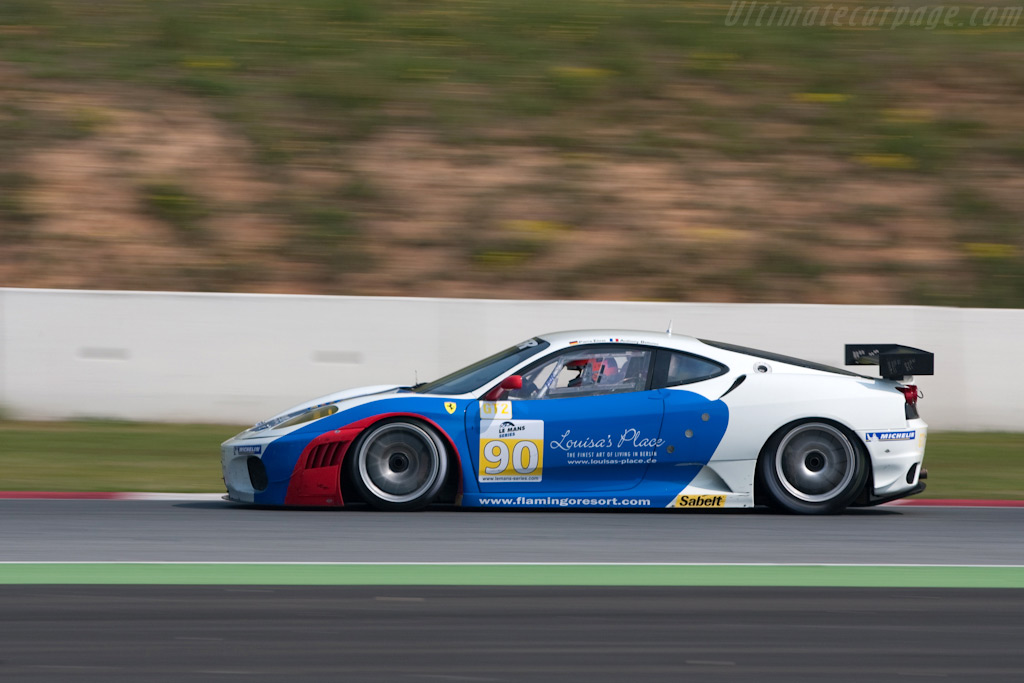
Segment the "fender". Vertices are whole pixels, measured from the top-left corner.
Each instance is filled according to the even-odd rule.
[[[411,418],[425,422],[435,429],[455,457],[459,477],[457,497],[461,497],[463,473],[461,463],[461,454],[449,434],[431,419],[415,413],[395,412],[368,417],[325,432],[313,439],[303,450],[295,465],[290,478],[284,504],[290,506],[344,507],[344,502],[340,487],[342,467],[349,448],[364,431],[383,420],[394,418]]]

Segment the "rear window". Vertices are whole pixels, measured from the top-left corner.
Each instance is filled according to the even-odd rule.
[[[844,369],[771,352],[711,340],[701,339],[699,341],[710,346],[728,351],[744,354],[763,359],[815,370],[854,377],[866,377]]]
[[[669,357],[668,365],[666,369],[665,386],[676,386],[713,378],[728,372],[726,367],[714,361],[689,354],[672,351]]]

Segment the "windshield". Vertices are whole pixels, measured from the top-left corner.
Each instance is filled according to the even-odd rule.
[[[500,352],[432,382],[416,386],[412,390],[419,393],[438,394],[464,394],[480,388],[513,367],[543,350],[549,346],[549,342],[534,338]]]

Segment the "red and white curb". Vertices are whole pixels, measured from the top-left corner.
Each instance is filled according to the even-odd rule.
[[[225,493],[174,493],[152,492],[58,492],[36,491],[0,491],[0,499],[53,500],[103,500],[168,501],[217,501],[223,499]]]
[[[885,504],[894,506],[943,507],[1024,507],[1024,500],[950,499],[916,499],[911,498],[898,500]]]
[[[176,493],[154,492],[75,492],[45,491],[0,491],[0,500],[22,499],[29,500],[117,500],[140,501],[218,501],[224,499],[225,493]],[[951,499],[922,499],[911,498],[898,500],[883,505],[888,506],[944,507],[1024,508],[1024,500]]]

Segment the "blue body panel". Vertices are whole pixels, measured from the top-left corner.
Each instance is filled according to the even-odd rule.
[[[515,468],[506,468],[510,476],[487,477],[480,464],[480,457],[481,435],[492,421],[487,415],[481,415],[481,401],[470,405],[466,413],[466,430],[471,462],[476,465],[469,475],[478,480],[481,493],[509,492],[588,491],[612,491],[629,489],[640,483],[650,462],[656,458],[664,401],[657,391],[544,400],[506,401],[512,416],[496,416],[511,438],[502,439],[500,430],[490,430],[493,436],[506,443],[510,452],[515,450],[518,435],[527,434],[537,441],[538,466],[533,477],[517,476]],[[520,433],[513,430],[525,427]]]
[[[317,436],[373,416],[398,413],[422,416],[443,430],[459,452],[463,478],[463,506],[477,507],[666,507],[711,458],[728,428],[729,410],[721,400],[711,401],[691,391],[661,390],[572,398],[491,403],[400,391],[317,420],[266,445],[262,457],[270,481],[267,489],[254,495],[256,504],[281,505],[285,501],[292,472],[305,447]]]
[[[466,451],[463,416],[468,405],[475,402],[407,392],[398,392],[339,412],[311,423],[272,442],[266,446],[262,458],[268,474],[269,486],[264,491],[255,493],[254,502],[258,504],[275,505],[284,504],[291,475],[298,460],[307,444],[317,436],[367,418],[394,413],[405,413],[419,415],[437,424],[450,438],[464,460]],[[456,404],[456,409],[451,414],[445,407],[446,402]]]
[[[664,396],[665,410],[661,434],[664,451],[649,468],[645,476],[645,485],[653,491],[665,485],[678,491],[695,477],[702,467],[708,463],[724,436],[729,423],[729,409],[722,400],[711,401],[696,393],[683,390],[664,390],[660,392]],[[672,454],[666,451],[672,446]]]

